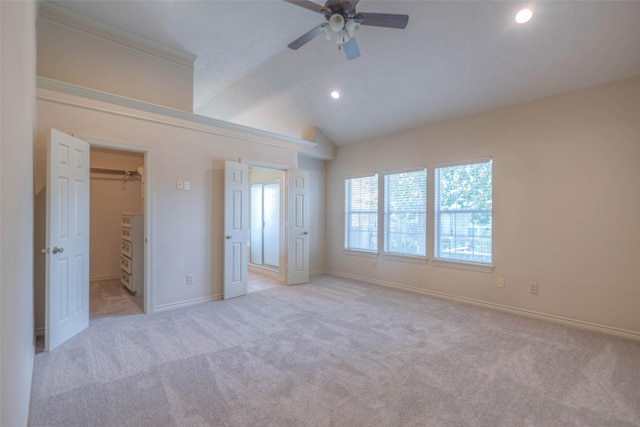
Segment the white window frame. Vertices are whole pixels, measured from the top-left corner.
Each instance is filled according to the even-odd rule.
[[[440,193],[439,189],[438,170],[444,168],[471,165],[491,162],[492,186],[493,186],[493,161],[492,156],[461,161],[436,163],[433,169],[433,214],[434,218],[433,241],[433,250],[434,256],[433,265],[444,267],[457,268],[485,272],[493,272],[493,264],[493,207],[491,210],[492,223],[491,232],[491,250],[490,261],[486,263],[481,262],[441,257],[439,251],[440,229],[440,222],[443,211],[439,209],[439,201]],[[492,206],[493,204],[493,188],[492,189]]]

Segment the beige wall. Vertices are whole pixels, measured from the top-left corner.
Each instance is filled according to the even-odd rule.
[[[33,143],[35,71],[35,3],[30,1],[14,2],[0,1],[0,181],[1,185],[0,198],[0,286],[0,426],[27,426],[34,357],[33,280]]]
[[[154,55],[144,54],[137,50],[41,17],[38,21],[37,56],[37,75],[77,85],[190,112],[193,111],[193,68],[182,65]]]
[[[420,290],[432,291],[624,329],[640,334],[638,263],[640,256],[640,190],[640,76],[597,87],[433,125],[369,142],[339,147],[337,159],[328,164],[327,195],[328,264],[331,271],[390,284],[398,284]],[[432,262],[422,265],[379,258],[375,269],[372,259],[343,254],[344,204],[344,178],[348,175],[415,166],[428,166],[431,190],[434,163],[478,158],[493,156],[494,188],[493,255],[495,271],[490,274],[435,266]],[[539,295],[529,295],[527,285],[531,280],[539,283]],[[433,256],[433,221],[429,219],[429,257]],[[506,278],[506,287],[500,290],[496,285],[497,276]]]
[[[92,173],[90,183],[90,276],[92,280],[116,276],[119,277],[120,271],[121,216],[122,212],[142,212],[141,179],[129,178],[125,184],[122,176]],[[98,168],[136,171],[138,166],[144,165],[144,157],[141,153],[137,153],[91,148],[91,168]]]
[[[59,95],[40,88],[37,104],[36,161],[35,187],[38,194],[43,194],[45,183],[44,168],[47,134],[51,127],[83,138],[132,145],[150,150],[146,161],[148,183],[154,196],[149,202],[151,206],[152,227],[149,245],[153,266],[151,277],[154,288],[153,307],[164,308],[218,296],[222,294],[223,228],[223,175],[224,160],[237,160],[244,158],[296,168],[298,164],[297,150],[277,146],[280,142],[258,143],[235,137],[223,137],[213,128],[176,119],[172,121],[157,115],[68,95]],[[321,223],[325,220],[313,218],[323,212],[322,203],[324,178],[323,171],[311,160],[313,179],[318,179],[316,194],[311,194],[312,222]],[[325,269],[317,263],[324,258],[324,247],[315,244],[311,252],[312,268]],[[191,191],[182,191],[176,189],[176,180],[191,181]],[[44,314],[43,297],[36,294],[36,315]],[[36,270],[36,291],[44,286],[44,273]],[[194,285],[185,285],[186,274],[193,274]],[[43,98],[62,98],[66,102],[50,102]],[[41,209],[36,209],[36,216],[41,222],[44,218]],[[110,111],[122,111],[123,115],[100,112],[103,108]],[[163,124],[165,119],[173,124]]]

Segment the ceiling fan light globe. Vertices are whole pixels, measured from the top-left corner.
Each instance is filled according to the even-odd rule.
[[[340,14],[337,13],[332,15],[329,19],[329,26],[332,31],[337,33],[341,31],[344,27],[345,26],[345,22],[344,17]]]
[[[360,30],[361,25],[357,22],[353,20],[348,20],[345,25],[345,28],[349,36],[352,37]]]
[[[333,34],[329,26],[330,25],[325,25],[322,29],[324,36],[328,41],[331,40]]]

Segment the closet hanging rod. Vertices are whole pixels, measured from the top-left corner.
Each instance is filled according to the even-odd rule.
[[[90,172],[94,173],[109,174],[127,175],[128,176],[139,175],[137,171],[124,170],[118,169],[117,169],[95,168],[90,168]]]

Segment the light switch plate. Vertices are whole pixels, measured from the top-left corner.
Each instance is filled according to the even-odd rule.
[[[184,182],[183,186],[185,191],[191,190],[190,189],[190,181],[184,181]]]

